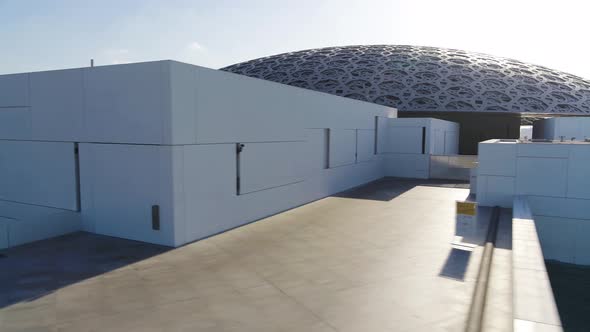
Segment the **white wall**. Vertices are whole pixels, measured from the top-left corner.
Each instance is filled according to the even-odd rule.
[[[533,126],[531,125],[521,125],[520,128],[520,132],[519,139],[523,140],[528,139],[528,140],[533,139]]]
[[[590,180],[587,174],[587,166],[590,162],[590,143],[501,143],[498,139],[479,143],[479,163],[477,183],[477,203],[483,206],[493,206],[512,207],[512,200],[515,195],[526,196],[533,212],[545,257],[578,264],[590,264],[590,248],[587,244],[587,239],[590,234]]]
[[[387,119],[387,129],[388,137],[387,144],[380,148],[384,151],[386,175],[391,176],[400,177],[421,178],[425,179],[430,177],[430,156],[437,155],[445,156],[458,154],[458,139],[459,125],[455,123],[431,118],[396,118],[394,119]],[[425,136],[423,141],[423,131]]]
[[[535,121],[533,124],[533,134],[535,138],[543,139],[560,140],[562,135],[565,140],[573,140],[582,141],[586,138],[590,138],[590,117],[556,117],[554,118],[549,118]]]
[[[81,207],[84,230],[102,234],[167,245],[173,245],[175,222],[173,216],[174,207],[172,202],[175,198],[173,191],[172,146],[146,145],[104,144],[82,143],[79,148],[80,156]],[[160,205],[161,230],[152,230],[152,205]]]
[[[395,110],[385,107],[242,76],[174,62],[157,62],[130,66],[120,71],[114,66],[86,74],[84,79],[93,81],[85,95],[94,95],[84,107],[86,116],[92,111],[97,131],[87,135],[92,141],[80,144],[80,174],[83,229],[97,233],[168,245],[179,245],[217,233],[379,178],[383,176],[382,158],[375,154],[375,129],[378,133],[379,141],[386,142],[386,131],[379,131],[377,119],[395,116]],[[160,230],[152,229],[151,205],[160,206]],[[118,121],[121,116],[130,116],[101,134],[98,129],[107,125],[108,118]],[[170,73],[162,79],[171,90],[159,89],[161,71]],[[237,143],[245,145],[238,159],[236,148]],[[136,128],[130,128],[137,117],[143,117]],[[140,100],[139,96],[150,93],[149,99]],[[128,85],[133,87],[128,94],[122,93]],[[117,104],[119,97],[129,99]],[[105,144],[105,140],[123,144]],[[238,173],[240,187],[239,194],[237,187]],[[103,115],[100,110],[110,108]],[[111,78],[120,82],[111,84]]]
[[[4,198],[71,209],[76,207],[77,199],[81,201],[81,228],[87,231],[167,245],[178,245],[202,238],[388,175],[427,178],[430,154],[456,154],[458,125],[434,119],[403,119],[392,121],[397,111],[387,107],[234,74],[171,61],[152,62],[43,72],[18,75],[0,76],[0,91],[0,143],[17,140],[42,141],[49,146],[34,154],[49,161],[18,157],[21,150],[0,146],[0,154],[7,153],[11,161],[2,172],[8,189]],[[36,176],[37,167],[13,184],[19,165],[56,163]],[[152,208],[155,204],[160,208],[160,230],[152,228]],[[79,188],[76,187],[76,158],[71,152],[74,142],[79,144]],[[34,192],[20,194],[24,184],[34,180],[43,187]],[[424,155],[422,149],[422,126],[427,128]],[[245,144],[238,161],[236,146]]]
[[[0,200],[4,200],[56,208],[72,210],[77,210],[77,200],[76,167],[74,143],[53,142],[15,141],[0,141]]]

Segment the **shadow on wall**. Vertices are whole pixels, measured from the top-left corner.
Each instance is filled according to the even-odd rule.
[[[417,186],[439,187],[454,188],[460,188],[469,189],[469,183],[464,181],[428,179],[429,180],[390,177],[386,177],[372,182],[370,186],[364,185],[354,188],[332,195],[334,197],[360,199],[383,201],[390,201]]]
[[[31,301],[49,294],[56,290],[67,286],[160,254],[173,248],[82,232],[78,232],[9,249],[0,252],[0,309],[24,301]]]

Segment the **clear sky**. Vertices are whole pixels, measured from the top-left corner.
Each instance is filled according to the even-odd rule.
[[[590,0],[497,0],[491,1],[469,0],[248,0],[93,0],[0,0],[0,73],[7,73],[87,66],[92,57],[97,65],[165,59],[172,59],[214,68],[273,54],[318,47],[361,44],[407,44],[456,48],[512,58],[565,71],[590,79]]]

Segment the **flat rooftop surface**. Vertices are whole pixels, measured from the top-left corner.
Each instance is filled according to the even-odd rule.
[[[459,331],[463,329],[469,309],[481,254],[481,246],[472,253],[451,248],[454,230],[455,200],[466,199],[468,191],[464,186],[437,181],[383,179],[353,190],[341,193],[186,246],[174,249],[86,233],[77,233],[0,252],[0,331],[9,331],[362,331]]]

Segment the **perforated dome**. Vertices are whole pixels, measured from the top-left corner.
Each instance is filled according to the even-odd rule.
[[[590,82],[577,76],[514,60],[456,50],[429,47],[373,45],[322,48],[282,54],[257,59],[223,68],[221,70],[342,96],[394,107],[402,111],[468,111],[538,113],[590,114]]]

